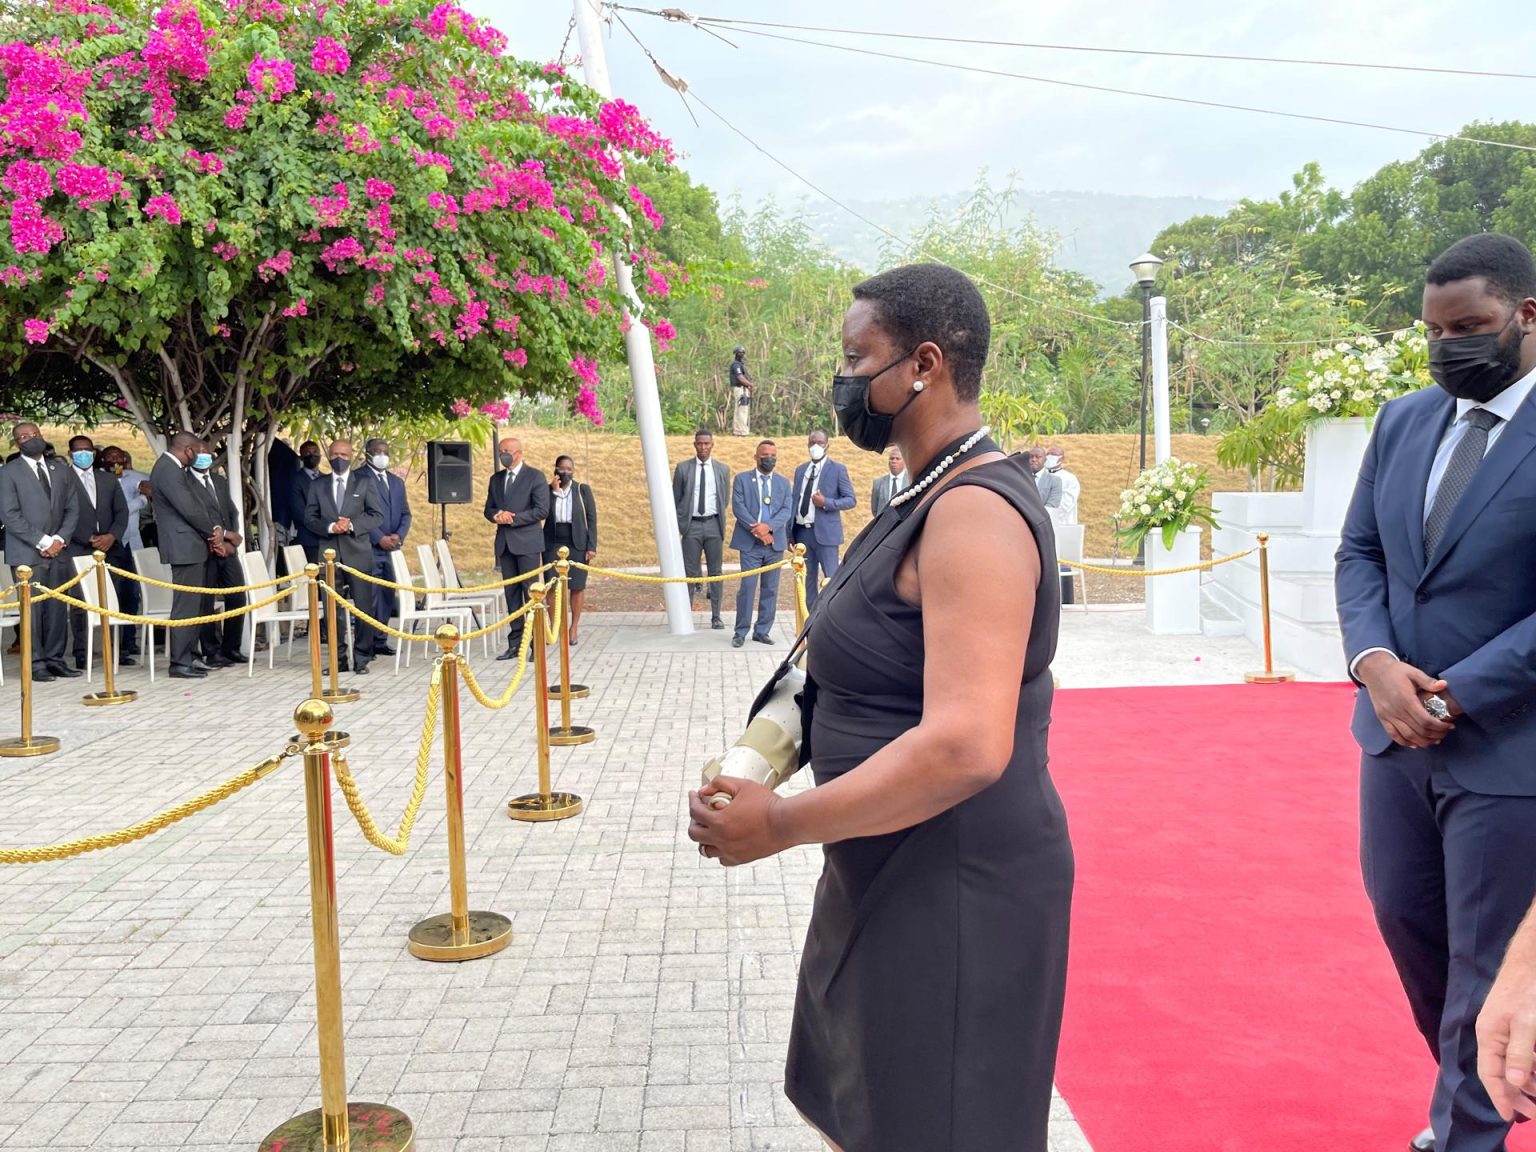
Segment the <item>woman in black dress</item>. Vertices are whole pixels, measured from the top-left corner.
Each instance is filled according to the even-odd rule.
[[[545,545],[543,563],[553,565],[558,559],[558,549],[563,546],[569,549],[569,560],[590,565],[597,553],[597,512],[592,489],[587,484],[574,481],[575,462],[568,454],[556,458],[551,486],[550,508],[545,524]],[[573,567],[569,573],[570,602],[567,614],[570,629],[569,642],[575,646],[579,641],[579,628],[584,602],[588,572]]]
[[[982,433],[978,397],[991,329],[983,300],[963,273],[931,263],[897,268],[858,285],[843,327],[841,375],[834,380],[834,407],[844,431],[857,446],[878,452],[894,441],[913,464],[913,496],[894,501],[856,540],[808,621],[808,681],[803,703],[815,788],[784,798],[755,783],[722,777],[690,798],[690,835],[708,856],[739,865],[800,844],[822,843],[825,859],[801,965],[786,1075],[786,1094],[832,1146],[845,1152],[1043,1152],[1064,991],[1073,860],[1063,809],[1046,767],[1059,596],[1051,523],[1024,462],[1004,455]],[[718,810],[706,801],[719,791],[733,799]]]

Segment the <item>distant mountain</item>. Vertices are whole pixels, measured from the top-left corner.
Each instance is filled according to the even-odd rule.
[[[1020,224],[1032,219],[1035,224],[1060,238],[1058,264],[1095,280],[1106,294],[1114,295],[1130,284],[1129,261],[1146,250],[1161,229],[1199,214],[1224,214],[1235,202],[1192,197],[1158,197],[1080,192],[1041,192],[1016,191],[1007,223]],[[806,203],[804,207],[813,230],[832,252],[866,270],[877,268],[886,236],[837,207]],[[916,198],[896,201],[851,201],[849,206],[901,236],[909,235],[926,218],[935,202],[945,214],[958,210],[967,198],[962,194],[932,200]]]

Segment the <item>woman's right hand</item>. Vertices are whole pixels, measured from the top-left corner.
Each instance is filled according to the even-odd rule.
[[[793,845],[782,829],[785,801],[765,785],[734,777],[720,776],[700,790],[689,792],[689,837],[700,845],[701,855],[718,860],[725,866],[736,866],[774,855]],[[716,808],[710,801],[722,796],[730,802]]]

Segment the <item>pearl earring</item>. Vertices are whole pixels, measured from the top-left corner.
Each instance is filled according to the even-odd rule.
[[[914,382],[913,387],[913,392],[921,392],[926,386],[923,380],[919,379]]]

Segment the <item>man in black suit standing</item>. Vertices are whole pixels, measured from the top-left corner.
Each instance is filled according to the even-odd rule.
[[[320,539],[308,527],[305,515],[311,486],[323,477],[320,471],[321,453],[319,445],[313,441],[307,441],[300,445],[299,454],[300,467],[293,479],[289,499],[289,505],[294,533],[292,540],[302,548],[309,563],[320,563]]]
[[[89,437],[79,434],[69,441],[70,463],[68,473],[75,488],[79,515],[65,554],[72,560],[91,557],[96,550],[108,555],[112,563],[121,563],[121,551],[114,553],[127,530],[128,518],[127,502],[115,475],[97,464],[95,446]],[[75,667],[83,670],[85,666],[87,635],[92,623],[82,609],[72,609],[70,613]],[[123,657],[118,663],[133,664],[132,657]]]
[[[223,532],[215,516],[215,506],[194,491],[189,475],[193,465],[208,457],[199,439],[190,432],[180,431],[170,437],[166,451],[156,460],[151,473],[152,498],[158,530],[158,548],[162,561],[170,566],[174,585],[206,587],[208,560],[213,548],[222,543]],[[198,636],[191,627],[169,629],[170,677],[180,679],[204,679],[210,668],[196,657]],[[206,594],[180,590],[173,592],[171,620],[186,620],[209,614],[212,600]]]
[[[376,483],[365,468],[352,469],[354,448],[349,441],[339,440],[330,445],[328,456],[332,473],[312,483],[308,493],[305,517],[307,528],[320,539],[322,549],[335,548],[338,562],[362,572],[371,572],[373,564],[371,533],[383,523],[383,512]],[[359,616],[352,614],[353,642],[351,672],[365,676],[375,651],[376,630]],[[353,606],[363,605],[366,612],[373,608],[372,585],[338,568],[337,588]]]
[[[484,510],[485,518],[497,526],[494,549],[497,566],[502,578],[507,579],[534,571],[541,565],[544,542],[543,523],[549,514],[551,491],[545,475],[523,463],[523,446],[518,438],[505,438],[498,444],[498,460],[502,469],[490,478]],[[505,586],[505,596],[509,613],[518,611],[526,603],[528,580]],[[504,660],[516,658],[522,627],[520,620],[510,625],[507,650],[497,659]]]
[[[237,611],[246,607],[245,593],[226,591],[245,585],[244,572],[239,560],[242,538],[236,529],[241,519],[235,508],[226,476],[211,472],[212,446],[203,441],[189,477],[194,492],[212,508],[215,522],[222,530],[220,544],[210,546],[205,577],[200,583],[207,587],[225,589],[222,599],[224,611]],[[223,668],[247,662],[247,655],[240,650],[245,624],[244,617],[231,617],[221,622],[208,623],[201,630],[200,643],[203,663],[211,668]]]
[[[73,572],[65,551],[75,531],[79,510],[76,492],[61,461],[46,461],[42,436],[36,424],[18,423],[11,434],[20,454],[0,468],[0,520],[6,524],[5,557],[12,567],[31,566],[34,580],[54,589],[66,582]],[[68,618],[61,602],[39,597],[34,599],[32,613],[32,674],[34,681],[47,682],[62,677],[74,678],[81,674],[65,664]]]

